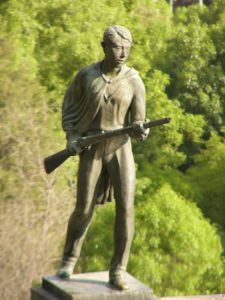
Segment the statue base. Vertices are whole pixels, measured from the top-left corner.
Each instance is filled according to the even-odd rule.
[[[113,286],[108,283],[108,272],[97,272],[93,273],[89,273],[75,274],[69,279],[64,280],[56,276],[51,276],[43,277],[42,284],[42,288],[31,288],[31,300],[118,300],[157,300],[157,298],[153,295],[153,291],[148,287],[136,279],[128,273],[124,273],[124,278],[130,287],[128,290],[122,291],[117,290]]]

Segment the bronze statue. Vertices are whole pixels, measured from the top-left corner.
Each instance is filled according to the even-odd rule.
[[[129,288],[122,278],[122,273],[126,270],[129,254],[134,232],[134,208],[135,168],[130,138],[128,134],[108,138],[87,148],[82,149],[76,141],[82,136],[88,136],[121,128],[130,124],[135,124],[132,137],[142,140],[146,138],[149,130],[142,126],[145,119],[145,87],[137,71],[124,64],[128,57],[132,42],[131,33],[124,27],[116,25],[106,29],[103,36],[102,47],[105,55],[104,59],[85,68],[78,73],[68,89],[64,98],[62,110],[62,123],[67,139],[67,151],[74,154],[79,153],[79,165],[77,183],[77,199],[75,208],[69,220],[62,262],[57,275],[62,278],[69,278],[80,255],[82,245],[96,204],[111,201],[114,193],[116,205],[116,211],[114,237],[114,252],[111,262],[109,273],[109,283],[121,290]]]

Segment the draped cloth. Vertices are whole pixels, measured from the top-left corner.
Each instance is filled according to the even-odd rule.
[[[71,130],[81,135],[85,134],[89,130],[90,126],[96,115],[98,111],[100,104],[101,99],[103,98],[106,86],[106,80],[102,74],[100,67],[101,63],[102,62],[98,62],[87,67],[79,72],[69,87],[66,93],[63,101],[62,112],[62,126],[65,131]],[[138,76],[138,72],[133,69],[128,67],[124,65],[121,71],[114,81],[122,81],[130,77],[134,76]]]

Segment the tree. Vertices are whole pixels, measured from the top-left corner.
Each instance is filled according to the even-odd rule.
[[[67,162],[59,171],[46,178],[42,168],[42,158],[64,147],[64,136],[61,130],[60,117],[61,99],[69,82],[77,71],[87,65],[102,58],[101,42],[103,30],[109,25],[117,23],[128,27],[133,34],[134,44],[128,64],[137,69],[145,82],[147,93],[147,117],[153,119],[167,116],[173,118],[170,124],[153,129],[149,139],[142,143],[133,143],[137,168],[137,231],[129,269],[135,275],[154,287],[158,294],[206,293],[223,291],[224,285],[221,268],[222,258],[220,238],[224,236],[223,204],[224,196],[223,185],[224,128],[224,71],[225,67],[224,50],[224,18],[225,6],[223,0],[214,0],[210,8],[194,6],[177,8],[173,16],[166,1],[143,0],[93,1],[48,0],[32,1],[11,0],[1,2],[0,64],[1,146],[0,202],[1,242],[0,257],[5,263],[2,270],[1,287],[2,299],[24,299],[33,279],[38,280],[39,275],[56,268],[59,258],[58,249],[61,245],[69,212],[72,208],[71,193],[75,189],[76,175],[76,163]],[[97,209],[95,220],[89,235],[91,241],[87,241],[78,271],[99,270],[106,267],[111,255],[114,205]],[[16,295],[14,291],[19,282],[21,293]],[[14,270],[23,272],[25,280]],[[12,242],[17,250],[12,253]],[[195,201],[202,212],[196,208]],[[216,225],[211,225],[208,218]],[[170,277],[166,266],[171,271]],[[10,289],[8,284],[11,279]]]
[[[0,241],[1,245],[0,252],[1,267],[0,282],[0,299],[27,299],[32,282],[36,279],[40,280],[43,274],[54,270],[54,265],[59,255],[58,247],[64,234],[68,212],[71,208],[71,196],[69,188],[65,188],[67,178],[59,174],[48,177],[44,174],[42,162],[44,156],[51,153],[53,144],[60,149],[62,145],[60,134],[57,139],[52,133],[56,131],[57,123],[51,115],[46,100],[47,96],[46,91],[33,77],[29,67],[29,59],[19,61],[17,56],[18,46],[2,29],[5,25],[1,23],[0,42],[0,103],[1,109],[0,116],[1,120],[0,133],[0,158],[1,162],[0,177]],[[52,244],[57,245],[52,248]]]

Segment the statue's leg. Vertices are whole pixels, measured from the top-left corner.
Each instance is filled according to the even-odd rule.
[[[70,217],[68,225],[65,245],[64,250],[63,257],[60,269],[58,273],[59,277],[68,278],[73,272],[74,267],[80,255],[81,250],[85,236],[87,232],[93,213],[98,189],[98,181],[102,168],[102,163],[101,159],[96,159],[96,152],[94,148],[89,150],[85,151],[80,155],[80,159],[78,172],[77,183],[77,199],[75,208],[73,212]]]
[[[126,289],[128,287],[122,278],[122,272],[126,270],[132,241],[134,232],[134,200],[135,178],[135,168],[133,156],[130,141],[129,141],[114,153],[113,157],[108,163],[108,170],[113,184],[116,203],[116,210],[114,234],[114,252],[110,268],[110,282],[119,289]]]

